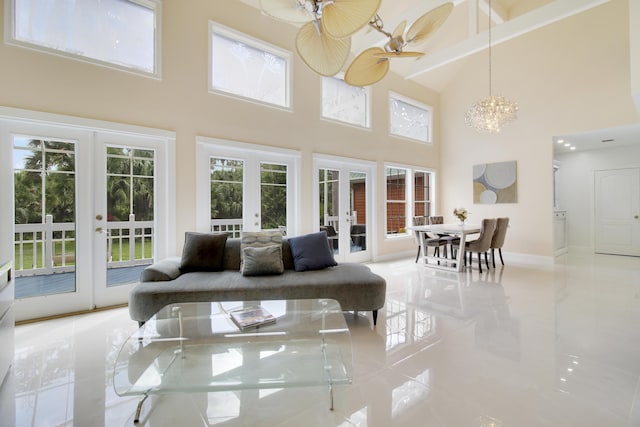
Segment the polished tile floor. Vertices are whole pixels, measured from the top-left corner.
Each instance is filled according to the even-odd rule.
[[[150,398],[144,405],[140,426],[371,426],[522,427],[533,426],[584,427],[640,426],[640,258],[596,255],[566,255],[557,259],[555,265],[518,264],[514,262],[480,274],[475,270],[461,274],[432,271],[410,259],[371,264],[373,270],[388,279],[386,306],[381,311],[376,329],[371,327],[370,313],[346,314],[353,342],[354,384],[336,387],[335,411],[328,411],[327,391],[323,386],[281,390],[178,394]],[[138,398],[116,396],[112,384],[112,370],[120,345],[137,328],[125,308],[25,325],[17,327],[14,375],[9,379],[15,393],[15,424],[19,426],[131,426]],[[12,424],[10,413],[4,408],[0,424]]]

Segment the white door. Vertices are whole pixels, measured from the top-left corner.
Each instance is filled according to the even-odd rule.
[[[175,239],[168,238],[167,201],[166,181],[167,177],[167,138],[158,138],[153,141],[130,134],[119,133],[117,137],[105,131],[67,123],[43,124],[41,120],[36,121],[7,119],[0,121],[0,149],[9,155],[1,157],[0,164],[3,175],[0,184],[0,197],[11,202],[2,205],[2,230],[9,230],[16,275],[16,320],[23,320],[86,310],[127,302],[129,288],[138,280],[142,263],[150,264],[156,254],[166,256],[168,246],[175,244]],[[114,263],[107,237],[111,232],[106,205],[107,159],[108,147],[122,149],[124,140],[128,141],[127,147],[142,147],[163,166],[155,167],[154,180],[152,196],[155,216],[145,227],[147,241],[143,243],[140,238],[133,237],[128,241],[128,235],[134,228],[130,220],[113,234],[119,234],[119,249],[134,247]],[[130,253],[150,254],[141,262],[135,263],[136,256],[130,257]],[[113,268],[120,270],[114,280]],[[145,243],[152,244],[151,248],[141,248]],[[119,204],[124,205],[129,200],[125,197]]]
[[[372,163],[356,160],[314,155],[314,189],[315,194],[314,219],[319,229],[327,232],[336,260],[340,262],[364,262],[372,259],[373,229],[373,187],[371,178],[375,167]]]
[[[226,232],[235,237],[241,237],[241,231],[280,230],[286,235],[295,235],[298,227],[297,211],[299,162],[299,153],[289,150],[270,149],[256,145],[199,137],[197,148],[197,182],[196,186],[197,230],[204,232]]]
[[[163,208],[168,204],[166,186],[166,170],[167,150],[164,141],[149,137],[100,132],[96,134],[94,158],[93,238],[94,268],[93,280],[96,306],[108,306],[127,302],[130,289],[138,282],[142,270],[154,261],[157,253],[163,257],[169,250],[165,233],[168,225],[167,210]]]
[[[595,252],[598,253],[635,256],[640,256],[640,168],[595,171]]]

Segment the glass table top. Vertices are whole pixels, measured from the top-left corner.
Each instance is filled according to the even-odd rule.
[[[352,359],[350,334],[339,303],[330,299],[311,299],[306,300],[184,303],[168,305],[150,319],[124,343],[116,361],[114,376],[114,387],[117,395],[147,395],[168,392],[213,391],[256,388],[281,388],[299,386],[347,384],[351,382]],[[276,323],[242,330],[231,320],[231,313],[239,309],[259,306],[265,309],[276,318]]]

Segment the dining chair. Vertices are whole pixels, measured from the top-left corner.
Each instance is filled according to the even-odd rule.
[[[442,240],[444,240],[447,246],[451,248],[451,252],[452,258],[456,258],[456,252],[455,247],[459,245],[460,239],[459,237],[445,234],[438,234],[438,237]],[[444,216],[429,216],[429,224],[444,224]],[[445,257],[447,257],[446,246],[445,247]]]
[[[501,251],[501,249],[504,244],[506,233],[508,227],[509,221],[509,217],[503,217],[501,218],[497,218],[497,222],[495,231],[493,236],[490,247],[493,266],[495,269],[495,249],[498,249],[498,251],[502,265],[504,265],[503,257]]]
[[[440,246],[444,246],[446,244],[443,240],[442,242],[438,237],[434,237],[422,231],[418,231],[414,230],[414,235],[418,244],[418,250],[415,263],[417,263],[420,256],[421,248],[420,233],[425,233],[426,235],[424,241],[425,246],[424,251],[424,255],[428,255],[427,248],[434,247],[434,256],[439,256],[439,250]],[[424,225],[428,225],[429,217],[421,216],[413,216],[413,226]]]
[[[480,234],[476,240],[465,242],[465,249],[460,248],[457,250],[465,250],[465,263],[466,261],[466,252],[469,252],[469,264],[472,265],[472,256],[475,251],[478,255],[478,265],[480,273],[482,273],[481,260],[481,254],[484,253],[486,265],[489,269],[488,254],[496,227],[497,221],[495,218],[486,218],[482,220]]]

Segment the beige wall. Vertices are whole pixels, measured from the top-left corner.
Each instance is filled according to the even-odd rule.
[[[302,154],[302,180],[301,221],[302,232],[312,231],[312,152],[376,161],[378,165],[377,236],[384,236],[384,201],[383,161],[389,161],[438,169],[438,143],[431,146],[388,137],[388,91],[392,90],[433,106],[436,110],[434,121],[438,122],[439,94],[390,74],[373,88],[372,130],[364,130],[320,120],[320,79],[296,57],[293,67],[293,112],[287,112],[208,93],[208,19],[212,20],[294,52],[295,28],[272,19],[238,1],[200,0],[165,0],[163,4],[162,39],[162,80],[155,80],[0,43],[0,105],[159,128],[175,131],[177,135],[176,230],[177,251],[181,249],[183,232],[195,228],[195,139],[198,135],[300,150]],[[378,237],[378,254],[383,255],[398,251],[413,251],[415,246],[413,238],[390,241]],[[439,136],[437,125],[434,133],[436,142]]]
[[[606,4],[504,43],[493,48],[493,93],[505,96],[519,103],[519,118],[497,135],[480,134],[464,125],[464,114],[469,105],[488,95],[488,58],[486,50],[467,59],[467,64],[441,94],[441,129],[442,209],[452,219],[451,210],[458,205],[470,209],[472,222],[479,222],[482,217],[509,216],[512,222],[505,244],[505,251],[546,256],[552,256],[552,135],[579,132],[640,122],[640,116],[634,108],[630,92],[629,31],[627,0],[614,0]],[[518,202],[514,204],[472,205],[472,165],[504,161],[517,160]]]
[[[513,219],[504,250],[544,256],[552,256],[551,193],[552,135],[640,122],[630,96],[628,13],[627,0],[615,0],[576,16],[535,31],[493,48],[494,93],[502,93],[520,104],[519,119],[499,135],[480,135],[463,124],[464,111],[470,104],[487,95],[487,56],[486,51],[465,59],[466,64],[440,95],[390,74],[373,88],[373,130],[365,131],[320,120],[320,79],[296,57],[294,65],[293,112],[271,109],[207,92],[207,32],[210,19],[292,51],[296,29],[275,21],[237,1],[188,0],[164,0],[163,7],[162,80],[155,80],[0,43],[0,105],[161,128],[177,132],[177,221],[176,240],[181,248],[183,232],[195,227],[195,136],[199,135],[295,149],[302,152],[302,189],[312,188],[311,154],[316,152],[375,161],[378,165],[377,190],[377,243],[379,256],[414,250],[413,238],[390,241],[384,240],[384,198],[383,161],[440,169],[440,211],[452,220],[451,209],[461,205],[470,209],[472,223],[485,216],[507,215]],[[435,106],[435,146],[430,147],[387,136],[387,92],[391,90]],[[472,205],[471,169],[473,164],[511,160],[518,161],[518,203],[506,205]],[[302,232],[312,231],[312,191],[302,191]]]

